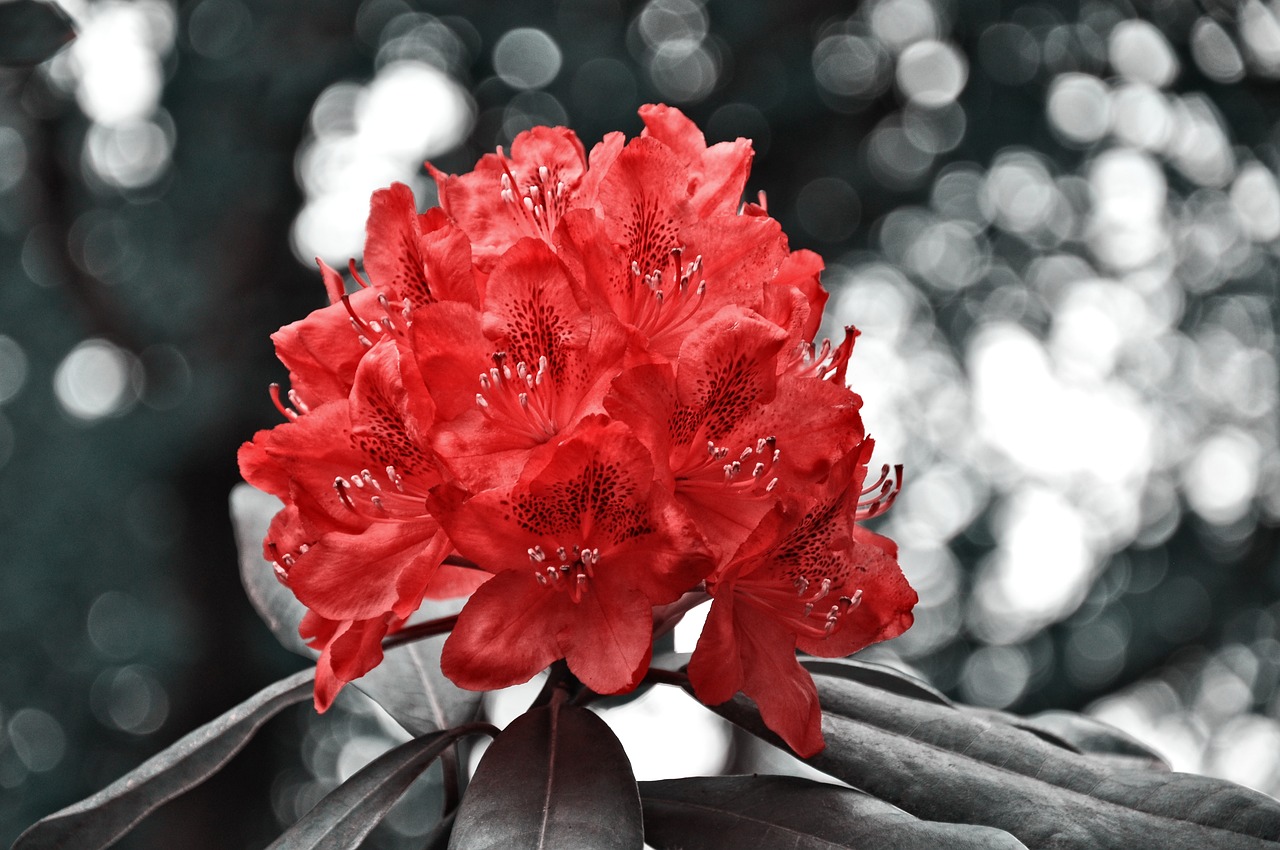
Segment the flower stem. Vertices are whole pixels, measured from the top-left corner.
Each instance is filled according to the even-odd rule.
[[[459,762],[456,742],[455,745],[445,750],[441,755],[443,799],[442,816],[447,816],[457,808],[460,800],[460,789]]]
[[[456,624],[458,615],[451,615],[406,627],[384,639],[382,644],[383,650],[450,631]]]
[[[688,611],[712,598],[705,590],[700,587],[686,593],[674,602],[663,606],[655,607],[653,611],[654,626],[653,637],[654,641],[673,629]]]
[[[643,683],[672,685],[680,687],[686,687],[689,682],[688,675],[678,671],[674,671],[651,667],[646,673],[642,681]]]

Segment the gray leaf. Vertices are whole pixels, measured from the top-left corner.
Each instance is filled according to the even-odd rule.
[[[984,824],[1008,831],[1031,848],[1203,850],[1280,850],[1280,801],[1227,782],[1200,776],[1125,766],[1066,749],[992,715],[938,705],[846,680],[816,674],[827,749],[807,761],[811,765],[926,820]],[[719,713],[765,739],[782,745],[763,725],[753,704],[740,697],[715,708]]]
[[[230,511],[238,547],[241,579],[250,602],[278,641],[289,650],[309,658],[314,658],[319,654],[306,646],[298,634],[298,626],[307,610],[289,589],[276,580],[273,565],[262,556],[262,544],[272,519],[283,505],[276,497],[262,492],[244,482],[233,487],[230,496]]]
[[[815,658],[802,656],[799,661],[808,671],[864,683],[897,694],[951,707],[952,702],[939,691],[922,681],[885,665],[859,661],[849,658]]]
[[[216,719],[192,732],[93,796],[42,819],[22,834],[14,844],[12,850],[96,850],[110,846],[159,805],[198,785],[222,768],[249,740],[266,721],[288,706],[308,699],[312,696],[314,669],[307,669],[274,684]]]
[[[1088,716],[1064,711],[1046,711],[1024,719],[1023,723],[1034,729],[1045,730],[1073,744],[1085,753],[1115,760],[1117,764],[1129,763],[1133,767],[1147,766],[1153,769],[1170,770],[1169,766],[1161,755],[1117,728]]]
[[[737,850],[748,847],[758,850],[913,850],[936,847],[951,850],[1025,850],[1024,845],[1005,831],[982,826],[922,821],[889,804],[854,789],[794,777],[776,776],[732,776],[688,778],[639,783],[645,822],[645,841],[661,850]]]
[[[631,766],[622,747],[605,722],[587,709],[557,703],[528,711],[510,724],[486,751],[459,808],[449,850],[522,850],[526,848],[591,848],[595,850],[640,850],[643,844],[643,826],[640,802]]]
[[[420,774],[446,749],[460,737],[477,730],[464,727],[413,739],[379,756],[324,798],[285,833],[269,846],[268,850],[353,850],[377,826]]]

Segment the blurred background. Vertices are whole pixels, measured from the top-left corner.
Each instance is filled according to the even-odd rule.
[[[1091,713],[1154,745],[1180,770],[1205,772],[1280,794],[1280,469],[1276,324],[1280,237],[1280,3],[1238,0],[891,0],[770,3],[739,0],[573,0],[496,3],[392,0],[67,0],[80,36],[39,68],[0,70],[0,847],[37,818],[93,792],[175,739],[303,663],[279,647],[249,607],[239,583],[227,505],[238,444],[278,421],[266,385],[285,379],[267,335],[325,302],[313,256],[337,265],[360,253],[370,191],[399,179],[412,183],[424,208],[435,201],[421,161],[456,173],[532,124],[568,124],[590,145],[611,129],[638,133],[637,105],[658,100],[680,106],[716,141],[747,135],[757,151],[748,193],[762,191],[793,242],[826,257],[830,331],[851,322],[862,329],[850,374],[881,461],[905,463],[908,484],[880,529],[900,542],[903,568],[922,597],[913,630],[864,657],[898,665],[968,703],[1029,713],[1056,707]],[[306,706],[285,712],[215,781],[162,809],[120,847],[259,848],[397,734],[356,694],[318,722]],[[642,700],[633,711],[649,752],[668,735],[706,764],[649,756],[641,777],[715,769],[724,735],[717,727],[643,727],[668,709]],[[377,835],[378,847],[419,847],[434,814],[413,794]]]

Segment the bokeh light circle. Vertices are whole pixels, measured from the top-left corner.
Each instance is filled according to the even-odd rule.
[[[559,74],[563,59],[559,46],[545,31],[535,28],[518,28],[509,31],[500,38],[494,48],[493,55],[494,69],[502,80],[515,88],[526,89],[543,88]]]

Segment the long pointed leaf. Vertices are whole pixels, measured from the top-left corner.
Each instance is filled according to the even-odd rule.
[[[1147,767],[1166,771],[1171,768],[1160,754],[1118,729],[1088,716],[1064,711],[1046,711],[1022,720],[1022,724],[1034,730],[1043,730],[1069,742],[1085,753],[1114,760],[1118,765],[1127,764],[1132,767]]]
[[[893,693],[950,707],[954,704],[943,694],[924,682],[887,666],[848,658],[832,659],[801,657],[801,665],[812,672],[863,683]]]
[[[639,783],[645,822],[645,842],[661,850],[737,850],[748,847],[758,850],[914,850],[925,846],[953,850],[1026,850],[1023,844],[1006,832],[983,826],[922,821],[889,804],[854,789],[788,776],[732,776],[677,779]]]
[[[0,4],[0,66],[28,66],[37,64],[51,57],[75,37],[75,31],[69,16],[54,3],[31,0],[13,0]]]
[[[241,482],[231,489],[230,512],[238,548],[241,579],[250,602],[278,641],[289,650],[308,658],[315,658],[317,653],[305,645],[298,633],[298,626],[307,610],[288,589],[277,580],[272,565],[262,556],[262,544],[272,519],[283,505],[277,498]]]
[[[639,850],[644,842],[640,801],[631,766],[619,741],[601,718],[583,708],[555,703],[529,711],[511,723],[486,751],[458,811],[449,850],[522,850],[528,848],[591,848],[595,850]]]
[[[827,749],[807,761],[813,766],[927,820],[985,824],[1009,831],[1031,848],[1202,850],[1280,850],[1280,802],[1231,783],[1199,776],[1128,767],[1066,749],[991,716],[934,704],[850,681],[817,675]],[[740,697],[715,708],[720,714],[767,740],[782,745],[762,723],[754,706]]]
[[[425,769],[460,737],[492,727],[476,725],[438,732],[411,740],[379,756],[326,796],[291,828],[270,845],[269,850],[353,850],[384,817]]]
[[[23,833],[13,845],[13,850],[96,850],[110,846],[159,805],[196,786],[221,769],[232,756],[240,750],[266,721],[286,707],[311,698],[314,670],[308,669],[275,683],[216,719],[192,732],[93,796],[42,819]]]

